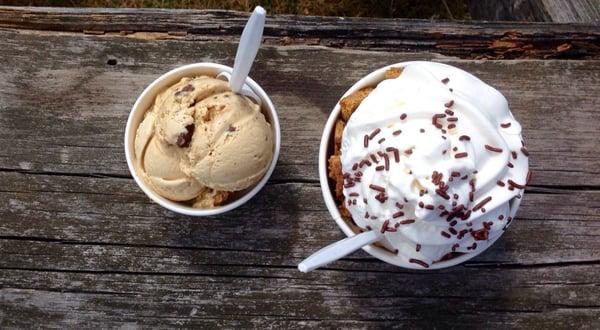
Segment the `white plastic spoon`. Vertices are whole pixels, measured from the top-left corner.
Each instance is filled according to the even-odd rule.
[[[314,253],[299,264],[298,269],[302,272],[308,272],[328,264],[342,258],[364,246],[375,242],[381,239],[383,236],[380,232],[371,230],[371,231],[361,233],[334,243],[323,248]]]
[[[260,99],[245,82],[247,78],[259,48],[260,48],[266,15],[265,9],[261,6],[257,6],[250,17],[241,35],[235,59],[232,73],[226,72],[222,72],[216,77],[220,79],[225,79],[229,81],[230,88],[236,93],[242,94],[252,98],[260,105],[261,101]]]

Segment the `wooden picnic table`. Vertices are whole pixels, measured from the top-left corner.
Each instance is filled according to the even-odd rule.
[[[310,327],[377,328],[381,327],[538,328],[596,329],[600,327],[600,34],[599,25],[526,23],[501,23],[278,16],[268,17],[264,43],[250,75],[269,93],[279,112],[283,137],[280,161],[268,185],[250,202],[233,212],[210,218],[194,218],[175,214],[150,201],[132,180],[124,159],[123,142],[125,123],[135,99],[148,84],[164,72],[184,64],[207,61],[231,65],[247,14],[227,11],[32,8],[0,7],[0,327],[112,327],[293,328]],[[450,64],[472,72],[504,93],[517,119],[523,124],[533,176],[515,223],[492,248],[465,264],[440,271],[410,271],[381,262],[361,250],[316,272],[301,274],[295,266],[318,248],[345,237],[330,216],[322,200],[317,171],[318,146],[326,118],[340,96],[359,78],[381,66],[408,60],[432,60]]]

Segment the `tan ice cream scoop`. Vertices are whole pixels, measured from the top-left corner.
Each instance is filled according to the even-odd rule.
[[[192,200],[195,207],[214,207],[224,202],[232,192],[248,188],[260,180],[267,170],[273,157],[274,148],[273,133],[271,127],[260,110],[259,106],[246,97],[232,92],[226,82],[207,76],[193,78],[185,78],[157,96],[154,104],[138,128],[135,141],[136,166],[140,169],[143,178],[159,195],[174,201],[185,201]]]
[[[260,179],[267,169],[273,156],[273,135],[270,125],[265,119],[258,106],[244,96],[230,92],[224,92],[207,98],[196,104],[195,121],[196,125],[195,132],[188,155],[190,163],[189,174],[203,184],[217,190],[235,191],[247,188]]]
[[[144,180],[150,184],[154,190],[162,196],[171,200],[178,201],[184,201],[192,199],[198,195],[203,188],[197,181],[191,178],[179,169],[180,155],[174,146],[170,146],[159,141],[153,133],[154,129],[154,114],[149,112],[140,125],[136,135],[135,146],[138,163],[138,167],[142,169],[143,176]]]

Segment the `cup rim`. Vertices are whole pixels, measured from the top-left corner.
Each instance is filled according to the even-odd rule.
[[[327,171],[328,151],[335,123],[339,117],[341,111],[340,102],[342,98],[358,90],[368,86],[372,86],[383,80],[384,74],[389,68],[396,67],[403,67],[410,64],[423,63],[433,63],[425,61],[407,61],[388,65],[375,70],[365,76],[352,85],[340,98],[334,107],[329,116],[324,128],[320,143],[319,154],[319,175],[322,194],[329,213],[345,235],[349,237],[357,235],[341,216],[329,185],[328,170]],[[500,235],[491,240],[489,246],[475,252],[461,255],[451,259],[431,264],[429,268],[419,267],[382,248],[370,244],[361,248],[372,256],[382,261],[404,268],[423,271],[441,269],[446,268],[460,264],[473,258],[485,251],[502,235]],[[447,65],[442,63],[435,62],[436,64]]]
[[[208,209],[201,209],[183,205],[177,202],[169,200],[155,193],[138,175],[134,165],[133,145],[138,124],[135,123],[137,114],[146,112],[148,108],[142,108],[141,103],[151,97],[151,105],[157,95],[163,88],[159,85],[166,80],[177,80],[187,76],[213,71],[217,74],[222,71],[232,71],[231,67],[220,64],[208,62],[200,62],[181,66],[173,69],[163,74],[150,83],[138,97],[130,111],[126,125],[124,137],[124,150],[129,171],[140,189],[152,200],[161,206],[176,213],[192,216],[211,216],[221,214],[232,210],[244,204],[258,193],[265,185],[271,176],[278,160],[280,152],[281,136],[279,119],[275,107],[266,92],[252,78],[248,77],[246,83],[261,99],[263,106],[263,110],[269,113],[274,134],[274,151],[272,160],[267,170],[259,182],[237,199],[219,207]]]

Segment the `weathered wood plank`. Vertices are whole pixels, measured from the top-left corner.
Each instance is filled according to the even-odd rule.
[[[482,269],[475,271],[463,268],[429,273],[427,281],[419,272],[344,272],[328,270],[300,276],[294,269],[276,269],[268,276],[230,274],[227,267],[197,265],[198,272],[190,275],[105,272],[99,273],[85,271],[77,272],[21,270],[0,270],[0,310],[28,317],[6,319],[1,325],[27,327],[42,321],[73,326],[135,325],[140,326],[226,326],[292,328],[319,326],[351,328],[405,326],[451,328],[458,323],[470,328],[568,328],[576,324],[583,329],[593,329],[599,325],[598,282],[589,278],[590,274],[599,273],[598,265],[513,269],[500,274],[497,269]],[[208,276],[204,268],[221,269],[222,275]],[[251,268],[240,266],[241,273]]]
[[[520,23],[458,22],[419,20],[323,17],[270,15],[265,30],[265,42],[273,44],[310,44],[334,47],[388,51],[425,51],[469,58],[478,57],[503,58],[600,58],[600,32],[597,25],[589,24],[552,25],[539,23]],[[101,34],[113,33],[145,38],[183,38],[191,40],[228,39],[237,38],[247,19],[247,14],[233,11],[203,10],[129,9],[92,9],[12,7],[0,7],[0,27]],[[572,46],[568,49],[556,47],[565,43]]]
[[[197,61],[232,63],[236,45],[230,42],[149,41],[116,37],[53,35],[0,30],[6,64],[0,68],[0,139],[5,147],[0,150],[0,168],[44,172],[87,173],[124,176],[128,173],[121,148],[124,128],[129,109],[145,86],[162,73],[176,66]],[[436,57],[430,54],[401,54],[327,49],[319,47],[295,47],[274,46],[262,48],[252,75],[270,93],[281,117],[283,136],[282,153],[274,180],[317,180],[317,151],[322,128],[330,110],[344,91],[363,75],[379,67],[400,61],[423,59],[433,59],[461,67],[479,76],[502,91],[507,97],[515,114],[524,127],[526,141],[532,153],[531,165],[534,172],[534,185],[600,186],[600,137],[593,133],[600,130],[600,112],[597,106],[600,93],[600,61],[469,61]],[[107,59],[117,59],[117,65],[107,65]]]
[[[562,23],[579,22],[600,23],[600,1],[596,0],[542,0],[543,8],[548,14],[550,17],[552,22]]]
[[[600,2],[597,0],[468,0],[467,2],[471,16],[475,19],[479,20],[504,21],[518,21],[568,23],[596,23],[600,22]]]
[[[76,255],[69,261],[67,249],[75,251],[83,243],[85,249],[108,249],[121,248],[146,251],[160,259],[169,257],[170,248],[189,250],[211,259],[214,253],[239,254],[240,258],[216,258],[241,263],[293,266],[319,247],[344,237],[331,219],[321,198],[319,185],[315,183],[282,183],[270,184],[250,203],[226,215],[203,219],[177,216],[150,202],[131,179],[50,176],[13,173],[0,173],[0,180],[7,185],[0,189],[0,203],[9,207],[0,210],[0,233],[9,243],[1,250],[4,254],[21,239],[54,243],[66,250],[52,252],[40,259],[29,249],[32,258],[28,264],[25,253],[15,260],[5,254],[0,263],[6,266],[49,267],[76,269],[81,257]],[[525,197],[516,222],[496,245],[470,264],[528,265],[561,262],[600,261],[600,192],[534,188]],[[150,262],[151,267],[142,271],[165,271],[169,269],[186,268],[186,264],[174,259],[175,264],[167,264],[163,270],[157,261]],[[94,270],[113,269],[111,258],[89,256],[88,261],[100,265]],[[371,264],[356,264],[352,262],[335,267],[366,270],[374,268]],[[133,251],[120,261],[128,263],[142,258],[136,258]],[[359,254],[362,261],[367,254]],[[78,266],[87,268],[83,263]]]

